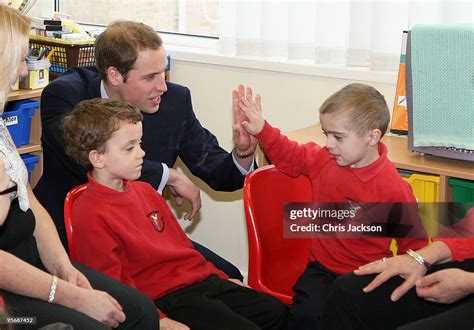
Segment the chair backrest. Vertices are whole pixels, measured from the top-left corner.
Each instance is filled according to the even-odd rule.
[[[298,278],[303,272],[308,261],[309,238],[283,238],[283,206],[289,202],[310,202],[312,198],[312,191],[310,181],[305,175],[293,178],[282,173],[273,166],[269,165],[258,169],[247,176],[244,185],[244,204],[246,216],[249,250],[249,267],[248,282],[251,287],[270,294],[287,304],[291,304],[293,293],[292,288]]]
[[[84,191],[88,187],[88,183],[77,186],[71,190],[70,190],[66,196],[64,204],[64,218],[66,234],[68,243],[69,251],[69,255],[71,260],[75,260],[75,252],[73,242],[73,224],[72,217],[73,205],[75,201]]]

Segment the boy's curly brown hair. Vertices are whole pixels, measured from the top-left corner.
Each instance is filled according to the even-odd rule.
[[[111,137],[113,133],[119,129],[121,121],[134,124],[141,121],[143,117],[139,109],[123,101],[116,101],[108,99],[97,99],[86,100],[79,102],[69,116],[65,117],[63,123],[65,146],[66,154],[70,157],[77,163],[82,166],[88,171],[92,170],[92,165],[89,159],[89,154],[92,150],[96,150],[101,153],[105,152],[107,148],[107,142]]]

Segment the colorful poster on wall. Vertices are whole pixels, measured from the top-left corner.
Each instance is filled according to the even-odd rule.
[[[406,88],[406,71],[405,67],[406,57],[406,48],[408,32],[404,30],[403,34],[399,68],[397,84],[393,110],[391,126],[390,131],[397,134],[407,134],[408,130],[408,115],[407,111]]]

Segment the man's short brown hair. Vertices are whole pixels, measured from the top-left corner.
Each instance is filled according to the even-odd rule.
[[[374,88],[368,85],[358,83],[354,83],[344,87],[326,99],[320,108],[320,114],[329,114],[338,115],[343,113],[348,115],[350,124],[349,130],[352,130],[361,135],[373,129],[379,129],[383,136],[387,129],[390,119],[390,115],[387,104],[383,95]]]
[[[158,50],[162,45],[162,40],[158,34],[149,26],[142,23],[131,21],[116,21],[109,25],[106,30],[97,37],[95,43],[95,61],[97,69],[103,80],[107,81],[107,69],[112,66],[116,68],[122,75],[126,81],[128,72],[132,69],[138,57],[138,53],[147,49]]]
[[[92,170],[92,165],[89,160],[89,154],[92,150],[96,150],[102,153],[106,151],[106,144],[114,132],[118,130],[121,122],[136,123],[142,121],[142,115],[138,108],[122,101],[116,101],[108,99],[98,99],[85,100],[76,105],[71,114],[65,117],[63,125],[64,129],[65,149],[67,155],[88,171]]]

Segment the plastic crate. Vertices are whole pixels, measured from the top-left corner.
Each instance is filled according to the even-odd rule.
[[[403,171],[399,171],[405,181],[409,183],[418,202],[439,202],[439,188],[440,180],[439,176],[408,172]]]
[[[2,115],[4,121],[16,146],[17,147],[28,144],[30,139],[31,119],[34,115],[37,108],[39,108],[40,103],[38,101],[26,100],[22,100],[9,104],[6,110]]]
[[[38,49],[46,47],[55,50],[50,59],[51,65],[50,70],[51,79],[53,79],[67,71],[68,68],[75,67],[93,67],[95,64],[95,50],[93,42],[85,43],[73,43],[57,42],[52,39],[43,38],[43,39],[30,38],[30,48]]]
[[[450,178],[448,181],[449,186],[451,186],[452,190],[454,206],[454,215],[462,219],[467,211],[468,204],[460,204],[463,203],[469,203],[472,205],[474,201],[474,181],[465,180],[461,179],[454,178]]]
[[[24,162],[28,172],[28,179],[30,182],[31,176],[31,175],[35,167],[35,166],[40,160],[39,156],[32,154],[26,153],[28,154],[22,154],[21,157],[23,159],[23,163]]]
[[[452,187],[453,197],[453,202],[474,202],[474,181],[465,180],[461,179],[451,178],[448,180],[448,184]]]
[[[439,176],[416,173],[405,171],[399,171],[404,180],[408,182],[412,188],[414,194],[419,204],[419,211],[423,218],[423,224],[428,233],[429,236],[432,237],[437,234],[438,228],[438,212],[439,210],[437,202],[439,202],[439,198],[440,180]]]

